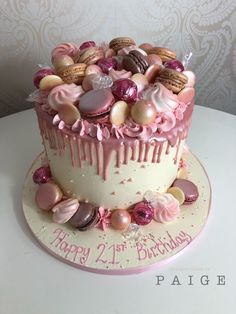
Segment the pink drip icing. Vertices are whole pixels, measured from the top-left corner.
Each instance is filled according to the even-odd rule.
[[[68,139],[68,135],[63,133],[62,132],[62,137],[65,148],[63,152],[63,154],[66,152]]]
[[[49,143],[50,148],[53,149],[53,140],[51,134],[51,128],[48,128],[48,132],[47,132]]]
[[[94,161],[93,148],[93,142],[88,143],[89,145],[89,150],[90,164],[92,167],[94,165]]]
[[[119,149],[117,150],[116,163],[116,167],[119,168],[121,164],[121,149]]]
[[[128,164],[128,160],[129,150],[130,145],[129,147],[129,143],[124,143],[124,159],[123,163],[126,164]]]
[[[76,147],[77,145],[77,150],[79,165],[79,166],[82,170],[83,166],[81,152],[81,140],[78,136],[77,138],[77,143]]]
[[[96,141],[95,144],[96,151],[97,163],[97,174],[100,175],[102,174],[102,168],[100,156],[101,144],[100,142]]]
[[[155,142],[155,146],[153,150],[152,163],[155,163],[156,161],[157,149],[158,151],[159,144]]]
[[[165,133],[165,137],[163,139],[163,134],[159,135],[157,134],[153,135],[149,140],[144,140],[125,138],[118,139],[110,137],[109,139],[99,142],[98,140],[87,135],[82,136],[66,128],[59,130],[57,126],[52,124],[53,117],[44,112],[40,106],[36,104],[36,108],[40,132],[44,142],[47,140],[51,149],[58,150],[59,155],[62,156],[68,148],[70,150],[71,162],[72,166],[83,168],[83,160],[88,161],[92,165],[97,165],[97,171],[98,175],[103,176],[103,180],[108,180],[108,171],[113,151],[116,153],[116,167],[120,167],[122,162],[127,165],[129,161],[129,152],[131,148],[131,160],[141,162],[146,162],[151,158],[152,163],[160,163],[163,150],[163,146],[166,138],[168,143],[164,153],[168,154],[171,147],[175,147],[176,151],[173,163],[177,162],[181,140],[186,138],[191,120],[191,116],[193,107],[193,102],[187,109],[183,120],[179,122],[175,128]],[[151,146],[153,146],[152,156],[149,156]]]
[[[64,154],[66,150],[66,138],[64,133],[60,130],[61,134],[60,132],[61,136],[61,139],[63,147],[62,155],[64,155]]]
[[[147,162],[148,160],[148,154],[151,146],[150,142],[147,142],[145,145],[145,147],[144,160],[142,161]]]
[[[178,163],[177,162],[179,149],[181,141],[181,137],[179,137],[178,140],[176,152],[174,159],[174,164]]]
[[[74,137],[73,137],[69,139],[70,152],[72,167],[74,168],[76,165],[76,161],[74,147],[75,147],[74,143],[75,143]]]
[[[84,157],[82,157],[84,161],[88,161],[87,146],[87,142],[86,141],[82,141],[82,149],[83,155],[82,156]]]
[[[163,148],[163,143],[160,143],[159,146],[157,159],[157,163],[160,163],[161,159],[161,156]]]
[[[139,153],[138,162],[142,162],[143,161],[142,156],[143,156],[144,148],[145,143],[142,141],[140,141],[139,144]]]
[[[57,140],[59,153],[59,156],[62,156],[63,152],[65,148],[63,144],[62,135],[61,136],[61,131],[58,129],[56,132],[57,136]]]
[[[108,165],[110,164],[112,153],[112,149],[107,144],[103,143],[103,178],[106,182],[108,179]]]
[[[136,160],[137,150],[136,146],[137,148],[137,142],[139,141],[136,140],[132,143],[131,141],[131,147],[132,151],[131,160],[135,161]]]
[[[45,140],[49,140],[48,131],[49,133],[49,128],[47,128],[47,124],[46,121],[42,121],[42,126],[43,130],[42,128],[43,132],[43,133]]]

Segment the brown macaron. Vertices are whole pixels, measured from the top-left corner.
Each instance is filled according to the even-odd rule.
[[[170,60],[175,60],[176,58],[176,53],[173,51],[167,48],[161,47],[154,47],[152,48],[151,48],[146,51],[148,55],[153,54],[157,55],[161,58],[163,63]]]
[[[90,229],[94,227],[99,221],[100,217],[100,215],[98,211],[98,207],[96,207],[90,203],[80,202],[79,207],[76,213],[70,218],[69,222],[73,227],[77,228],[81,231],[85,231]]]
[[[76,60],[80,63],[84,63],[88,65],[94,64],[100,59],[104,58],[104,53],[103,49],[102,49],[98,47],[91,47],[87,49],[85,49],[83,50],[78,53]]]
[[[111,40],[109,44],[109,48],[113,49],[116,52],[121,49],[125,47],[132,46],[132,45],[136,45],[134,40],[128,37],[117,37],[119,38],[115,38]]]
[[[134,74],[139,73],[144,74],[147,69],[149,64],[148,62],[148,58],[138,51],[137,50],[133,50],[128,53],[130,54],[125,55],[123,59],[123,66],[125,70],[132,72],[132,74]]]
[[[85,74],[85,70],[87,66],[85,63],[77,63],[75,64],[74,64],[64,67],[58,71],[58,75],[61,77],[64,82],[68,84],[72,83],[79,84],[83,81]]]
[[[183,73],[178,72],[178,71],[166,68],[162,70],[156,80],[157,81],[161,83],[167,88],[177,94],[184,88],[186,83],[187,83],[188,79]]]

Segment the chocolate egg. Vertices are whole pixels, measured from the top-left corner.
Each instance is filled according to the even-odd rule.
[[[43,184],[47,182],[51,177],[52,176],[51,174],[50,167],[48,166],[46,167],[41,167],[35,170],[33,174],[33,179],[34,183],[39,184]]]
[[[187,179],[188,177],[188,173],[187,168],[181,168],[178,170],[177,177],[175,178],[180,179]]]
[[[146,76],[140,73],[135,73],[137,74],[134,74],[131,78],[132,81],[136,83],[138,89],[138,93],[139,93],[145,89],[148,85],[148,80]]]
[[[119,79],[114,82],[111,88],[111,90],[113,94],[117,99],[126,101],[127,102],[134,102],[137,98],[138,89],[136,83],[129,79]]]
[[[154,216],[154,211],[153,207],[149,204],[144,202],[141,202],[136,204],[132,212],[132,216],[135,221],[138,225],[145,225],[149,224],[152,220]]]
[[[35,201],[37,205],[40,209],[48,211],[56,204],[61,200],[63,195],[61,189],[55,183],[51,182],[47,182],[47,183],[39,185],[37,192],[36,190]]]
[[[126,120],[128,116],[129,112],[129,108],[126,102],[124,101],[117,101],[112,107],[112,108],[110,112],[110,122],[115,125],[119,125],[123,124]]]
[[[59,118],[67,124],[71,125],[75,123],[75,122],[81,118],[80,113],[77,108],[73,104],[69,103],[65,103],[67,104],[61,104],[59,108],[58,114]]]
[[[149,64],[151,65],[153,64],[162,65],[162,59],[160,58],[161,57],[155,54],[149,54],[148,56]]]
[[[173,195],[178,201],[181,206],[184,203],[185,199],[185,195],[183,191],[178,187],[170,187],[167,191],[167,193],[169,193]]]
[[[88,65],[85,71],[85,76],[87,76],[91,74],[93,74],[102,73],[102,69],[97,65],[93,64],[92,65]]]
[[[60,69],[67,66],[74,64],[74,62],[72,58],[70,56],[66,55],[59,55],[55,56],[53,60],[53,64],[56,70]]]
[[[161,69],[160,65],[156,64],[153,64],[149,66],[145,73],[145,77],[146,77],[149,83],[154,83],[155,80],[159,73],[160,73]]]
[[[39,87],[39,89],[43,91],[49,91],[54,88],[54,87],[65,83],[64,82],[59,76],[55,75],[48,75],[44,77],[40,80]]]
[[[141,101],[138,101],[132,106],[131,111],[131,116],[133,120],[137,123],[141,125],[147,125],[153,123],[155,120],[157,112],[156,111],[155,107],[150,103],[144,100],[139,100]]]
[[[98,60],[97,64],[101,69],[103,73],[108,74],[111,69],[113,69],[117,70],[117,64],[118,64],[117,60],[112,58],[112,57],[108,58],[103,58],[99,60]]]
[[[138,47],[144,50],[145,51],[153,47],[150,43],[143,43]]]
[[[85,76],[84,80],[83,78],[82,86],[84,91],[88,91],[93,89],[93,83],[94,79],[98,76],[96,75],[98,74],[95,73]]]
[[[118,210],[113,211],[111,218],[111,224],[114,229],[119,230],[123,230],[127,229],[131,222],[131,217],[128,211],[126,210],[120,209],[116,209]]]

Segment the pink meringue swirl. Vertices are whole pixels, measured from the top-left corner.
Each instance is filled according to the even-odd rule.
[[[52,58],[52,62],[55,57],[61,55],[67,55],[73,58],[75,57],[79,49],[75,44],[71,43],[62,43],[58,45],[53,49],[51,54]]]
[[[76,121],[72,126],[72,131],[80,134],[80,136],[84,136],[87,135],[98,139],[96,140],[101,141],[104,139],[109,139],[110,137],[110,133],[109,129],[105,126],[106,127],[101,127],[99,124],[91,123],[86,120],[81,119],[81,120]]]
[[[179,102],[179,103],[178,107],[174,110],[174,112],[176,119],[181,120],[183,119],[184,115],[184,113],[188,105],[183,102]]]
[[[50,92],[48,96],[48,102],[51,108],[55,110],[56,111],[58,111],[58,109],[61,104],[70,103],[74,104],[84,92],[83,88],[81,86],[77,86],[77,85],[73,83],[71,84],[64,84],[54,87]]]
[[[158,122],[156,126],[157,126],[157,130],[160,132],[158,133],[167,132],[173,128],[176,124],[176,118],[174,114],[175,113],[169,112],[164,112],[166,113],[162,113],[159,117],[160,117],[160,121]]]
[[[172,221],[177,218],[180,212],[180,208],[178,200],[174,198],[173,194],[167,193],[162,194],[156,193],[154,193],[148,197],[146,197],[146,200],[150,202],[154,209],[154,220],[161,223],[166,223]]]
[[[145,90],[142,94],[142,98],[144,99],[152,102],[158,112],[172,112],[177,108],[179,103],[177,95],[175,95],[172,91],[168,90],[165,86],[160,83],[155,83],[153,86]]]
[[[59,224],[63,224],[65,223],[75,214],[79,207],[79,203],[77,199],[75,199],[69,198],[55,205],[52,209],[53,215],[52,217],[53,221]]]
[[[150,137],[153,133],[151,126],[143,126],[136,123],[132,120],[128,120],[125,126],[123,127],[122,132],[125,135],[132,138],[146,139]]]
[[[112,79],[114,81],[121,79],[127,79],[131,77],[132,75],[133,74],[129,71],[123,70],[125,69],[118,71],[120,70],[116,70],[112,69],[109,71],[109,75]]]
[[[118,138],[116,139],[124,138],[124,136],[123,132],[122,127],[114,125],[113,124],[110,131],[112,136]]]

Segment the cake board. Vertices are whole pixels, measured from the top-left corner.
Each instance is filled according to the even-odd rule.
[[[60,260],[83,270],[104,274],[121,275],[139,273],[151,269],[159,267],[164,264],[173,260],[186,250],[196,240],[206,223],[209,215],[211,200],[211,188],[208,176],[203,166],[194,154],[190,150],[186,154],[186,161],[188,169],[188,179],[195,183],[198,187],[199,193],[199,197],[196,202],[190,205],[181,205],[181,210],[180,214],[175,221],[167,224],[163,224],[153,221],[149,225],[138,228],[134,227],[129,229],[128,231],[122,232],[108,228],[104,231],[97,228],[84,232],[76,230],[68,223],[61,225],[57,224],[52,221],[52,213],[43,211],[38,208],[34,200],[37,185],[33,182],[32,177],[35,170],[41,166],[41,161],[44,157],[44,151],[36,158],[29,170],[24,183],[22,199],[23,210],[27,223],[33,234],[40,243],[47,251]]]

